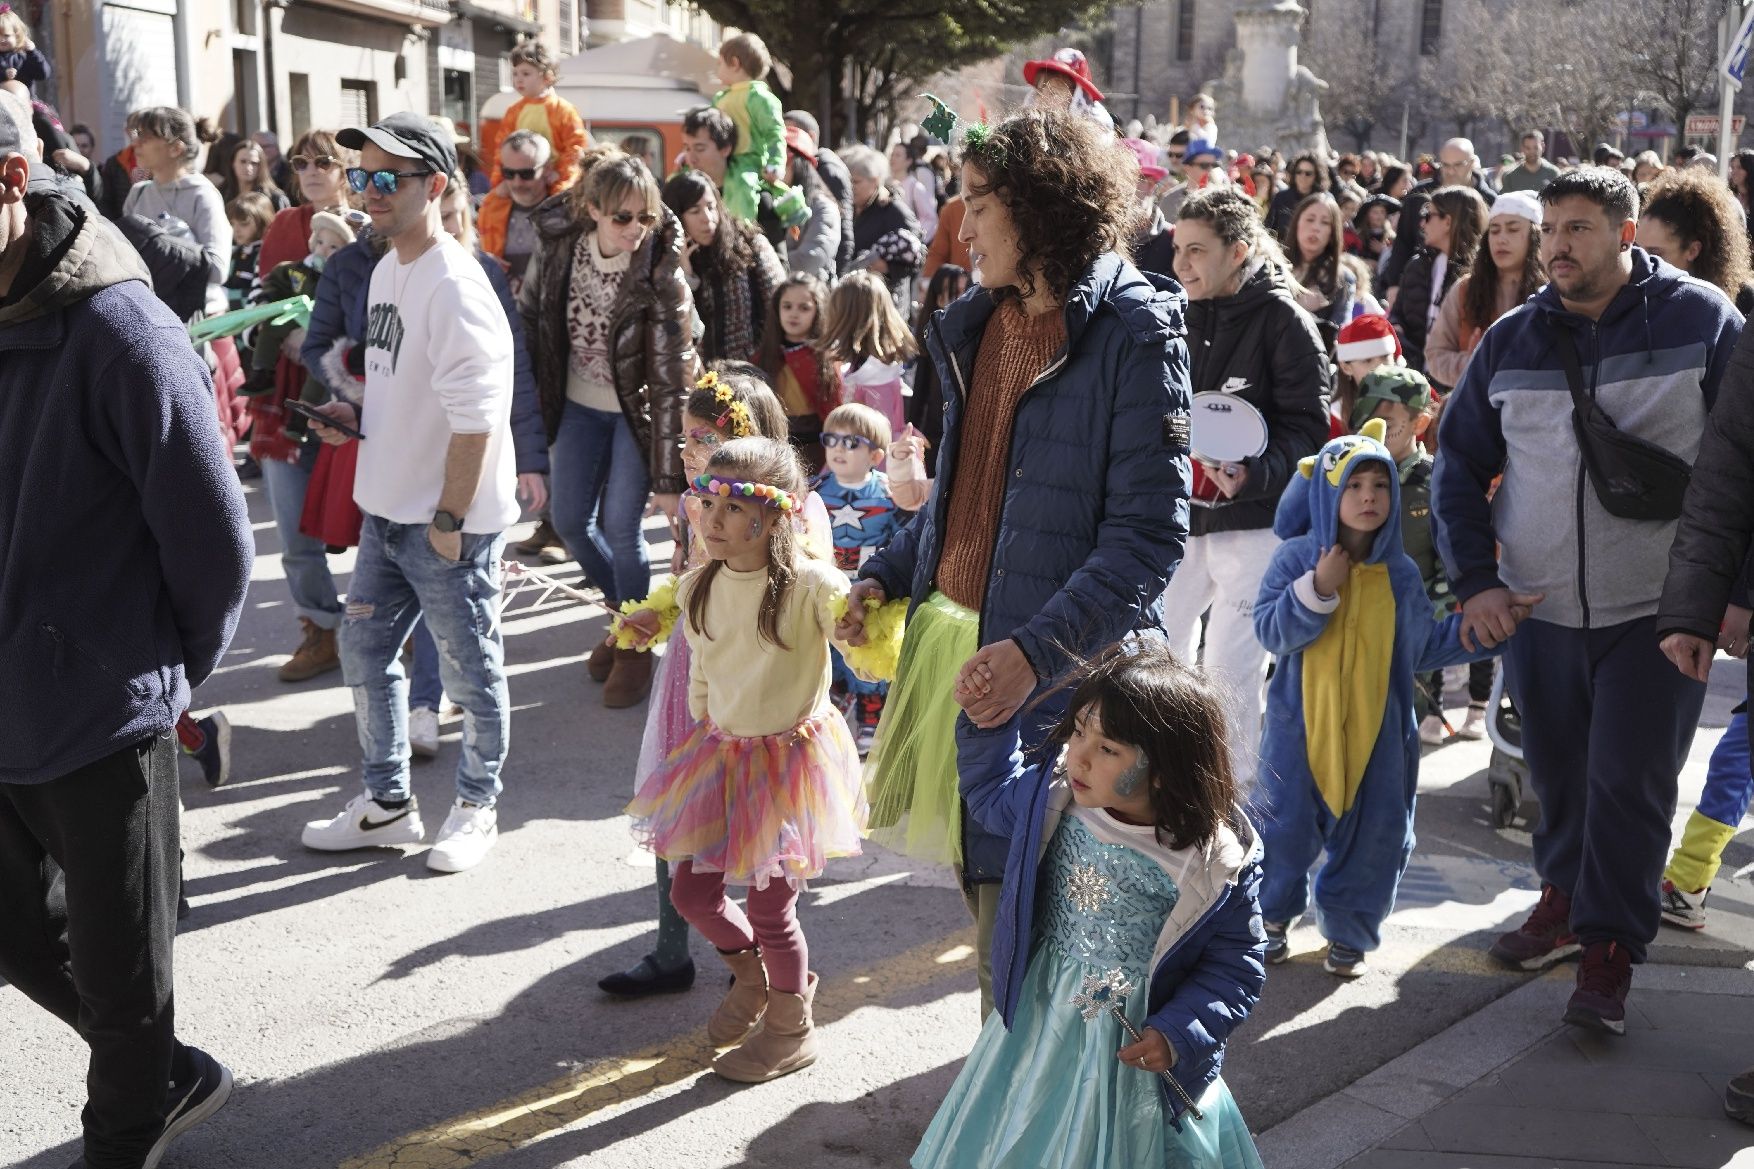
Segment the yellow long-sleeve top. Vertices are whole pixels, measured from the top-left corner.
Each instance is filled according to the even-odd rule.
[[[761,737],[784,733],[827,706],[831,669],[829,647],[836,622],[831,603],[849,590],[847,576],[828,562],[801,554],[797,559],[796,576],[783,605],[778,624],[785,650],[758,635],[758,620],[767,580],[767,569],[741,573],[722,567],[713,579],[706,604],[704,634],[686,619],[688,601],[701,577],[690,573],[677,592],[691,654],[690,713],[696,719],[708,718],[727,734],[739,737]]]

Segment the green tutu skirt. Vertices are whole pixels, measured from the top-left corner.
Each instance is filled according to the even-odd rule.
[[[979,647],[979,615],[933,591],[909,618],[897,669],[867,762],[870,838],[883,846],[929,864],[961,864],[961,815],[954,727],[961,710],[952,696],[958,671]]]

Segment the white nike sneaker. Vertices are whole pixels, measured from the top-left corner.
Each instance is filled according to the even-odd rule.
[[[385,808],[364,792],[352,798],[339,815],[330,820],[307,822],[301,838],[305,847],[322,851],[341,851],[372,847],[394,847],[421,843],[424,839],[424,829],[416,800],[411,798],[407,805],[398,809]]]
[[[480,863],[497,840],[497,814],[494,807],[483,807],[458,800],[453,806],[427,857],[427,867],[435,871],[453,873],[465,871]]]
[[[410,710],[408,720],[408,733],[411,750],[414,756],[424,758],[434,757],[438,753],[439,739],[439,719],[437,711],[427,707],[415,707]]]

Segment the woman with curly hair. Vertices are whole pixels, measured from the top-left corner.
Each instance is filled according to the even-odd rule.
[[[909,599],[910,611],[900,663],[871,755],[871,820],[877,839],[921,859],[956,865],[978,927],[983,1017],[992,1008],[990,950],[1007,841],[966,820],[957,785],[957,742],[977,729],[1009,728],[1033,752],[1067,701],[1051,687],[1080,658],[1160,619],[1159,597],[1186,535],[1188,379],[1182,298],[1171,280],[1139,273],[1123,252],[1136,216],[1137,157],[1083,116],[1035,108],[993,127],[970,131],[962,146],[967,239],[978,288],[934,316],[925,336],[945,402],[933,491],[916,519],[864,565],[851,594],[856,602]],[[844,633],[862,639],[863,606],[854,603]]]
[[[1650,185],[1637,229],[1637,244],[1647,252],[1722,290],[1745,316],[1754,311],[1754,274],[1750,270],[1749,234],[1732,191],[1711,172],[1690,168],[1666,172]]]
[[[662,190],[663,203],[682,224],[684,235],[681,265],[705,331],[699,347],[703,362],[723,360],[752,361],[757,357],[766,312],[787,273],[771,243],[754,224],[727,214],[713,181],[699,170],[684,170],[667,179]]]

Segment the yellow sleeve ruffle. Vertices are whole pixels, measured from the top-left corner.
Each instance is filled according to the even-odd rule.
[[[659,629],[651,640],[642,644],[637,641],[637,628],[618,617],[615,622],[614,642],[618,648],[648,651],[667,640],[674,630],[680,615],[680,605],[677,594],[678,578],[672,574],[659,582],[643,600],[623,602],[619,610],[621,617],[630,617],[640,612],[649,611],[656,613],[659,619]]]
[[[896,676],[909,603],[907,597],[885,601],[867,601],[865,626],[866,644],[857,647],[836,643],[848,665],[859,677],[868,681],[893,681]],[[831,600],[831,608],[837,620],[844,617],[848,608],[848,596],[843,594]]]

